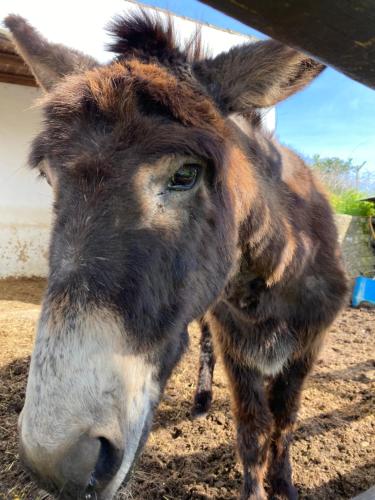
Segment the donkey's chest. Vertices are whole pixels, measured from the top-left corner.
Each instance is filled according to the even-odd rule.
[[[257,369],[265,375],[274,375],[280,372],[290,359],[296,347],[296,342],[290,333],[287,328],[280,328],[272,327],[269,329],[263,329],[257,332],[253,331],[248,332],[246,346],[239,354],[244,364]]]
[[[247,281],[246,286],[242,282],[237,282],[227,287],[223,299],[211,310],[212,327],[216,336],[220,337],[220,344],[230,356],[242,364],[255,368],[265,375],[274,375],[281,371],[298,347],[298,340],[288,321],[288,308],[290,304],[291,297],[272,293],[265,285],[261,279],[256,278],[251,281]]]

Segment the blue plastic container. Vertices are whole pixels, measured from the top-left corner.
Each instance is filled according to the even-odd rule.
[[[355,281],[355,285],[353,290],[352,299],[352,306],[357,307],[363,302],[367,302],[375,305],[375,280],[363,277],[357,277]]]

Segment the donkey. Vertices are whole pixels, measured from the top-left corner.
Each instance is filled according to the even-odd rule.
[[[110,48],[117,56],[109,65],[99,65],[94,59],[60,45],[47,43],[23,18],[11,14],[5,21],[17,48],[46,93],[43,101],[44,123],[31,148],[30,165],[49,181],[54,193],[54,217],[49,256],[49,276],[30,367],[24,407],[19,419],[20,456],[41,486],[63,498],[112,499],[121,484],[126,482],[149,433],[153,414],[169,376],[188,344],[187,325],[195,318],[204,317],[204,334],[212,330],[216,348],[224,363],[230,382],[237,433],[237,448],[243,468],[242,499],[298,498],[292,483],[289,448],[303,383],[315,360],[325,332],[344,303],[347,285],[341,263],[333,218],[325,194],[297,154],[281,146],[250,118],[256,109],[272,106],[307,85],[324,69],[322,65],[297,51],[271,40],[240,46],[214,58],[199,58],[198,42],[181,49],[175,42],[172,25],[141,13],[128,17],[116,17],[110,28],[113,38]]]

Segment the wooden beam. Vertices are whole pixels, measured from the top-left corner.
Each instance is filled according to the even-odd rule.
[[[358,0],[352,1],[332,0],[199,0],[288,45],[305,52],[342,72],[348,76],[375,89],[375,0]]]
[[[2,72],[8,74],[13,74],[21,76],[28,77],[34,79],[32,74],[22,59],[22,58],[17,55],[8,53],[0,52],[0,73]],[[4,68],[3,66],[7,66]]]
[[[27,67],[20,56],[14,54],[3,52],[0,51],[0,63],[16,65],[20,65],[26,68],[27,70]]]
[[[38,86],[33,76],[20,75],[8,73],[0,72],[0,82],[16,84],[27,86],[31,86],[36,87]]]

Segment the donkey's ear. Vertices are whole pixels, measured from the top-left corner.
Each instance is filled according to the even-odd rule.
[[[215,58],[199,61],[193,67],[194,72],[199,81],[206,87],[224,113],[245,113],[254,108],[263,108],[273,106],[305,86],[326,67],[303,54],[274,40],[267,40],[241,46],[235,47],[228,52],[219,55]]]
[[[4,23],[11,32],[12,38],[18,52],[30,68],[40,86],[46,91],[50,90],[59,79],[65,75],[91,68],[98,65],[94,59],[79,52],[59,44],[50,43],[43,37],[23,18],[17,15],[10,15],[4,19]]]

